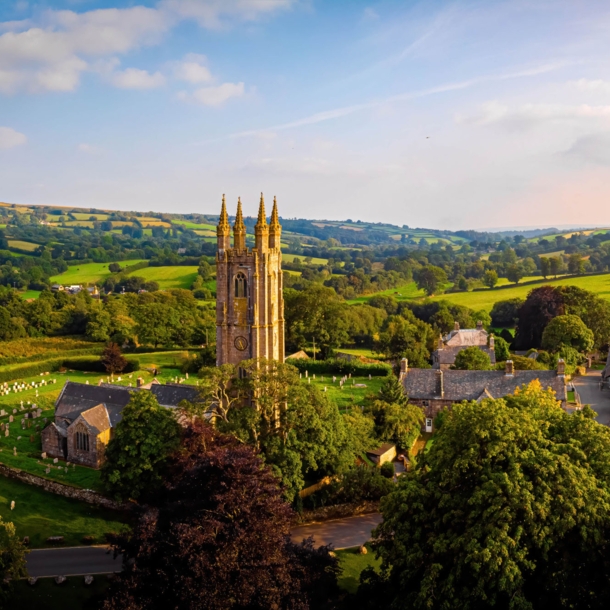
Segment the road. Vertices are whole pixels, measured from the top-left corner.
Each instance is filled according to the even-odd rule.
[[[109,573],[119,571],[121,567],[121,558],[114,559],[111,551],[106,547],[72,547],[65,548],[33,550],[27,557],[27,568],[30,576],[49,577],[61,575],[68,576]],[[298,542],[313,535],[316,546],[331,544],[336,548],[342,548],[361,545],[369,539],[373,528],[381,522],[381,514],[372,514],[296,527],[291,530],[292,539]]]
[[[610,425],[610,390],[606,389],[602,390],[599,389],[599,383],[601,379],[601,371],[589,371],[585,376],[575,377],[573,379],[574,386],[579,394],[583,404],[589,404],[593,410],[598,413],[597,421],[605,425]]]
[[[27,567],[29,575],[38,577],[63,575],[68,576],[109,573],[121,570],[121,561],[120,557],[115,560],[112,551],[105,547],[73,547],[69,548],[47,549],[34,550],[27,555]]]

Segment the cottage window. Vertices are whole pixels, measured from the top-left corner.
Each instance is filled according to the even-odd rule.
[[[247,280],[245,274],[240,271],[235,277],[235,297],[247,297]]]
[[[82,429],[76,432],[76,446],[78,450],[89,452],[90,450],[89,440],[89,436],[87,432]]]

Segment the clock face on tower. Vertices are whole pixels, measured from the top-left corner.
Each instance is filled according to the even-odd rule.
[[[234,341],[234,345],[237,350],[242,351],[246,350],[248,346],[248,341],[245,337],[241,336],[237,336]]]

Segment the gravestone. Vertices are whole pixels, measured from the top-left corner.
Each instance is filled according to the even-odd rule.
[[[50,467],[47,467],[45,471],[46,474],[50,474]]]
[[[34,443],[35,441],[35,436],[31,435],[30,438],[30,443]]]
[[[13,415],[10,415],[9,418],[9,423],[13,423],[14,419]]]
[[[53,463],[56,464],[58,463],[58,458],[54,458]]]
[[[5,430],[5,437],[8,437],[9,435],[9,430],[7,427]]]
[[[17,413],[17,409],[13,409],[13,415]]]
[[[42,460],[43,459],[46,459],[47,457],[46,451],[45,453],[44,451],[41,455]]]

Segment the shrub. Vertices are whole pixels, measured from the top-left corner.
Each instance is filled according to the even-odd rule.
[[[380,469],[380,473],[384,478],[389,479],[393,479],[394,473],[394,467],[392,462],[386,462],[382,464]]]
[[[286,362],[296,368],[303,373],[307,371],[311,374],[331,374],[361,376],[366,376],[370,375],[383,377],[388,376],[392,373],[392,369],[390,365],[383,363],[363,363],[359,361],[350,361],[342,359],[331,359],[314,361],[307,359],[287,359]]]

